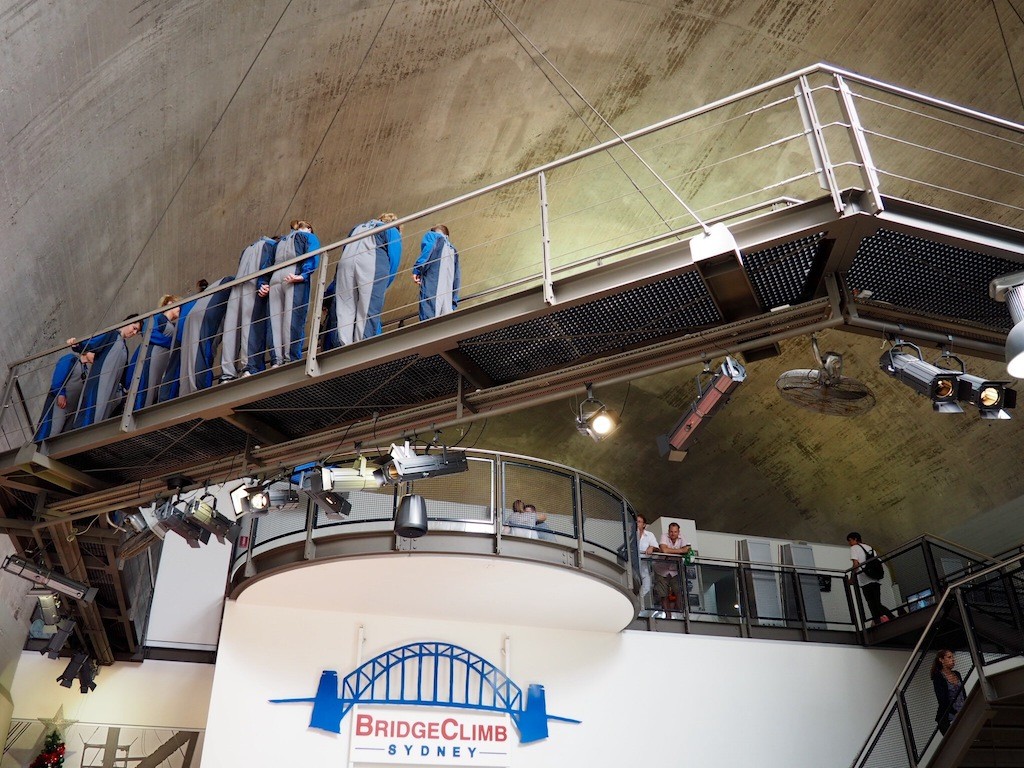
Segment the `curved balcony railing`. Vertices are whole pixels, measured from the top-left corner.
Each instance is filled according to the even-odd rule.
[[[392,526],[401,488],[392,485],[347,494],[353,508],[345,519],[331,519],[316,505],[303,501],[296,510],[282,509],[263,515],[251,515],[235,545],[229,578],[232,596],[239,594],[252,580],[316,559],[333,559],[409,551],[506,557],[561,566],[601,579],[622,591],[636,604],[634,569],[628,561],[627,533],[636,514],[619,490],[593,476],[564,465],[520,455],[478,450],[467,450],[468,472],[416,481],[413,492],[425,498],[430,533],[414,540],[396,536]],[[545,518],[536,525],[521,525],[509,517],[516,498],[535,505]]]

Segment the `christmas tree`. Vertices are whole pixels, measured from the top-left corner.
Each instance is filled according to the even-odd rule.
[[[58,731],[54,730],[46,739],[44,748],[31,764],[29,768],[59,768],[64,765],[64,761],[65,745]]]

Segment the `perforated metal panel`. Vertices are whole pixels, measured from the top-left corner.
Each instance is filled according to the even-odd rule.
[[[424,358],[413,355],[329,380],[312,379],[304,388],[262,399],[237,411],[251,414],[289,437],[297,437],[353,420],[371,418],[374,411],[382,413],[435,399],[455,395],[458,384],[458,374],[439,356]]]
[[[207,459],[229,455],[244,449],[247,437],[244,432],[220,420],[206,421],[196,419],[144,434],[130,436],[120,442],[97,448],[63,459],[66,464],[108,482],[127,482],[178,467],[199,463]]]
[[[822,234],[818,233],[766,249],[743,255],[745,269],[763,308],[767,309],[796,303],[807,298],[808,284],[816,256],[822,243]]]
[[[497,382],[506,383],[542,371],[575,362],[584,357],[632,347],[721,322],[720,314],[697,272],[688,272],[671,278],[634,289],[625,293],[600,299],[585,305],[573,307],[463,340],[459,347]]]
[[[888,302],[899,307],[966,320],[994,329],[1007,330],[1013,325],[1005,305],[989,298],[988,287],[990,280],[1001,275],[1021,271],[1021,264],[897,231],[882,229],[861,241],[847,278],[848,286],[856,292],[871,291],[871,300]]]

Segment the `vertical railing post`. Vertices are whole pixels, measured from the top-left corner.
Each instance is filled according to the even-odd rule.
[[[954,595],[959,610],[970,655],[978,677],[979,688],[988,702],[995,700],[996,694],[989,681],[984,670],[984,661],[977,643],[977,639],[963,597],[963,588],[957,587],[954,591]]]
[[[497,454],[495,458],[495,487],[494,512],[495,544],[495,554],[500,555],[502,551],[502,542],[504,518],[504,502],[506,497],[505,476],[505,463],[501,455]]]
[[[0,401],[0,431],[8,442],[8,447],[11,448],[17,447],[12,444],[7,436],[7,431],[4,427],[5,416],[9,413],[14,413],[12,398],[16,376],[14,366],[9,366],[7,378],[4,386],[2,403]],[[21,429],[20,419],[17,419],[19,430]],[[24,438],[18,446],[24,442]]]
[[[573,479],[574,507],[577,530],[577,559],[576,568],[582,568],[584,564],[584,540],[585,534],[583,505],[582,500],[582,487],[580,478],[578,473],[573,473]]]
[[[809,641],[809,629],[807,617],[806,602],[804,598],[803,585],[804,581],[803,574],[794,567],[791,573],[794,582],[794,589],[797,600],[797,609],[800,615],[802,634],[805,641]]]
[[[835,77],[838,88],[841,109],[848,125],[854,153],[861,169],[861,175],[866,188],[870,195],[870,202],[875,213],[884,209],[881,197],[877,173],[868,147],[863,128],[860,122],[852,94],[846,81],[842,76],[836,75]]]
[[[545,303],[553,306],[556,302],[553,290],[550,250],[550,239],[546,177],[544,172],[539,172],[538,178],[540,197],[541,231],[543,286],[543,294]]]
[[[627,589],[633,591],[635,583],[634,574],[634,570],[639,574],[640,563],[638,550],[639,542],[631,544],[630,533],[630,518],[627,501],[622,497],[621,502],[623,530],[626,553]],[[642,595],[641,597],[641,609],[642,607]]]
[[[918,759],[916,747],[911,727],[911,720],[905,697],[902,691],[897,691],[896,696],[896,704],[901,730],[910,767],[915,768],[918,764]]]
[[[316,547],[313,538],[314,528],[317,511],[317,507],[315,503],[312,499],[307,499],[306,523],[305,530],[306,535],[304,545],[304,551],[303,556],[305,560],[311,560],[315,558],[316,554]]]
[[[844,207],[841,197],[841,193],[829,155],[821,124],[813,99],[813,95],[807,76],[801,76],[796,87],[797,104],[805,129],[812,157],[819,172],[819,184],[831,194],[836,212],[841,213]]]
[[[751,609],[744,570],[745,571],[746,566],[742,563],[737,563],[736,575],[737,581],[737,595],[741,613],[740,618],[740,631],[742,637],[750,637],[751,633],[750,617],[751,613]]]
[[[255,545],[256,537],[258,530],[258,524],[259,518],[254,514],[250,513],[248,516],[250,520],[250,530],[244,568],[244,577],[249,578],[256,576],[256,570],[253,561],[253,552]]]
[[[139,390],[143,371],[147,369],[147,357],[157,316],[151,316],[145,322],[146,327],[136,360],[136,364],[126,397],[120,424],[120,431],[125,432],[131,431],[134,427],[134,420],[133,416],[136,396]]]
[[[310,278],[312,283],[307,314],[311,315],[311,321],[306,354],[305,374],[309,377],[319,376],[320,370],[318,359],[318,353],[323,301],[327,285],[328,263],[330,259],[330,252],[326,251],[320,254],[320,262],[315,273],[315,281],[312,274]]]

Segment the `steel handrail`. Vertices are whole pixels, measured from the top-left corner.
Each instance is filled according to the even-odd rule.
[[[362,238],[414,221],[580,160],[625,144],[653,133],[714,111],[789,83],[799,82],[800,78],[815,74],[824,74],[858,83],[914,101],[984,122],[1024,133],[1024,125],[990,115],[950,102],[886,83],[830,64],[818,63],[781,76],[623,135],[519,173],[499,181],[399,218],[394,221],[355,236],[346,237],[289,261],[235,280],[216,289],[223,290],[243,283],[253,278],[295,264],[312,256],[329,252]],[[61,345],[20,359],[10,364],[9,369],[64,349],[67,345]],[[169,308],[173,308],[213,291],[210,287],[206,291],[163,308],[140,314],[139,319],[145,319]],[[95,335],[118,329],[124,325],[122,321],[90,334]]]
[[[996,572],[1002,569],[1024,561],[1024,552],[1016,557],[997,563],[948,585],[935,607],[934,611],[909,656],[900,675],[897,679],[890,693],[885,699],[881,714],[869,732],[868,736],[851,765],[855,767],[860,764],[865,751],[871,745],[873,737],[879,732],[894,701],[898,695],[912,669],[917,665],[919,656],[922,652],[922,646],[942,614],[942,609],[949,598],[967,584]]]

